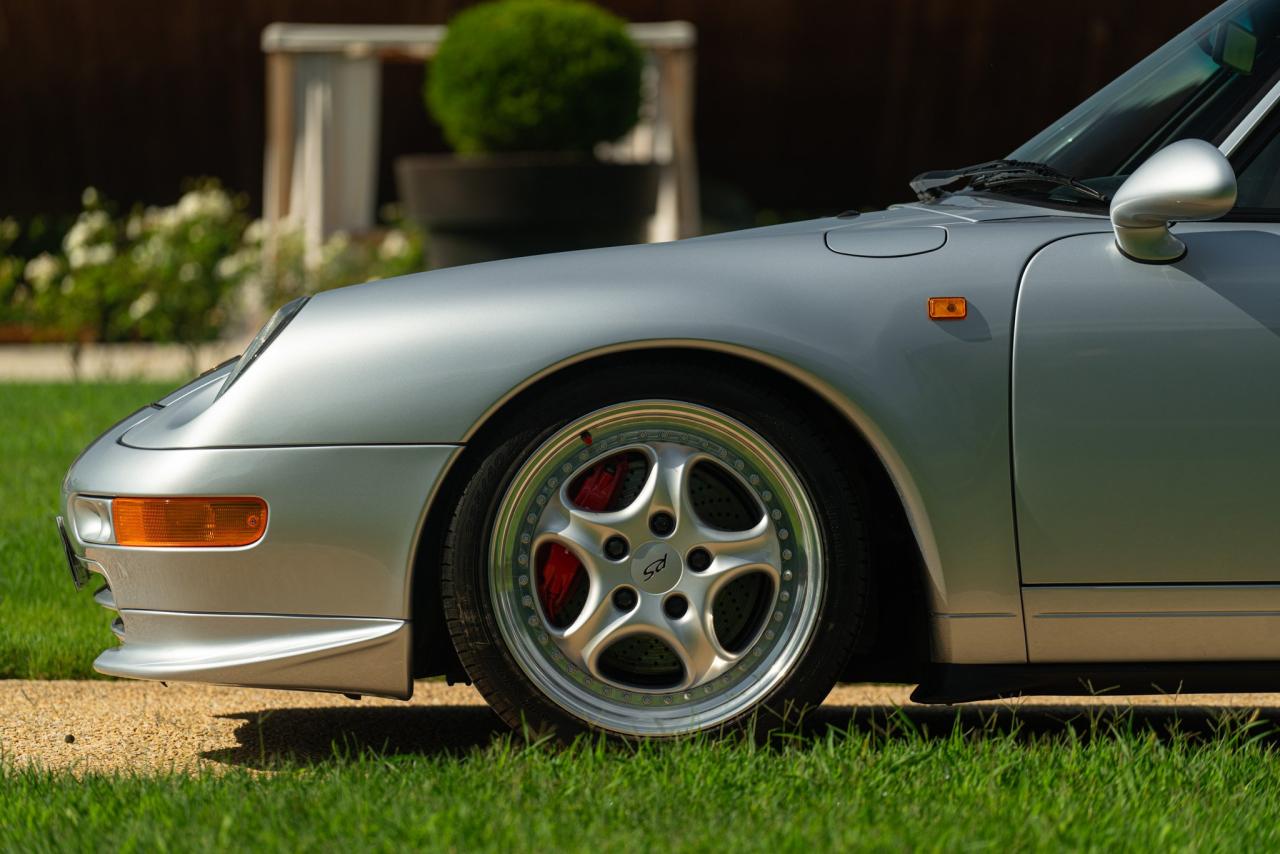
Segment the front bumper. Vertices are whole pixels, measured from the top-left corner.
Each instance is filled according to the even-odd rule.
[[[72,561],[103,577],[106,583],[96,600],[120,614],[113,627],[123,645],[104,652],[94,664],[100,672],[118,676],[406,696],[410,693],[410,592],[412,560],[428,498],[459,448],[445,445],[324,446],[153,450],[128,447],[124,434],[158,410],[147,408],[129,417],[98,439],[75,463],[63,483],[63,507]],[[255,495],[265,499],[270,510],[264,537],[251,546],[232,548],[133,548],[87,543],[79,537],[66,509],[76,494],[107,496]]]

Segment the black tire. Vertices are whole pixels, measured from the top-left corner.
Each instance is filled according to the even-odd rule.
[[[839,464],[843,457],[799,404],[780,391],[666,359],[627,369],[624,374],[578,376],[520,403],[501,415],[502,427],[470,450],[483,457],[460,498],[447,535],[442,558],[442,598],[448,630],[460,660],[471,680],[503,720],[516,729],[567,739],[587,730],[614,732],[596,722],[570,713],[543,693],[516,661],[499,627],[491,594],[489,569],[490,539],[498,506],[520,467],[548,438],[578,418],[614,404],[651,399],[681,401],[713,409],[746,425],[776,449],[798,476],[816,509],[826,579],[817,618],[806,646],[786,676],[754,709],[716,726],[739,728],[751,724],[758,733],[795,722],[805,709],[820,704],[836,682],[866,623],[870,582],[867,490],[863,475]]]

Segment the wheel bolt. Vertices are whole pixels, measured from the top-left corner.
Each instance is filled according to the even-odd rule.
[[[678,619],[686,613],[688,609],[688,601],[682,596],[676,595],[667,599],[664,603],[664,610],[668,617],[674,619]]]
[[[672,533],[675,527],[675,520],[671,515],[665,512],[657,512],[650,519],[650,528],[653,533],[658,536],[666,536]]]
[[[628,587],[619,587],[614,593],[612,598],[615,606],[620,610],[625,611],[629,611],[634,608],[637,602],[637,595],[635,591]]]
[[[694,571],[699,572],[705,571],[710,565],[712,561],[711,554],[704,548],[699,547],[694,549],[688,554],[687,561],[688,566]]]
[[[623,558],[628,554],[629,546],[625,538],[621,536],[615,535],[608,538],[604,544],[604,549],[606,556],[613,560],[619,560]]]

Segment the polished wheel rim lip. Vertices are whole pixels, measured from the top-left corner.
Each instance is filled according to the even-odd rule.
[[[765,699],[790,674],[806,650],[817,625],[825,583],[819,529],[814,505],[793,469],[776,449],[743,423],[706,407],[679,401],[647,400],[606,407],[565,426],[539,447],[521,467],[501,498],[490,538],[488,578],[491,598],[501,633],[520,668],[548,698],[571,715],[597,727],[628,735],[672,735],[704,729],[734,719]],[[535,589],[536,550],[553,514],[565,512],[567,485],[596,462],[631,449],[653,458],[673,448],[685,450],[686,473],[696,461],[708,459],[733,476],[758,501],[776,547],[776,567],[772,575],[772,605],[754,639],[725,667],[723,662],[691,676],[686,662],[681,685],[656,689],[622,685],[603,677],[565,641],[564,632],[548,622]],[[564,540],[585,564],[597,556],[583,553],[591,547],[571,538]],[[712,595],[689,609],[696,619],[711,607]],[[592,590],[608,596],[608,586],[591,574]],[[687,589],[678,583],[668,591],[652,594],[654,601]],[[648,611],[646,628],[657,626],[659,617]],[[705,656],[678,656],[683,661],[705,662]],[[609,520],[625,527],[637,520]],[[687,518],[694,518],[691,508],[683,508]],[[643,539],[632,548],[652,542]]]

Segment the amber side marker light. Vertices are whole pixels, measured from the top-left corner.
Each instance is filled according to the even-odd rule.
[[[963,297],[937,297],[928,299],[928,316],[934,320],[955,320],[964,319],[967,315],[967,300]]]
[[[112,502],[112,514],[117,544],[123,546],[148,547],[229,547],[250,545],[262,537],[267,523],[267,505],[262,499],[253,497],[178,497],[174,498],[115,498]]]

